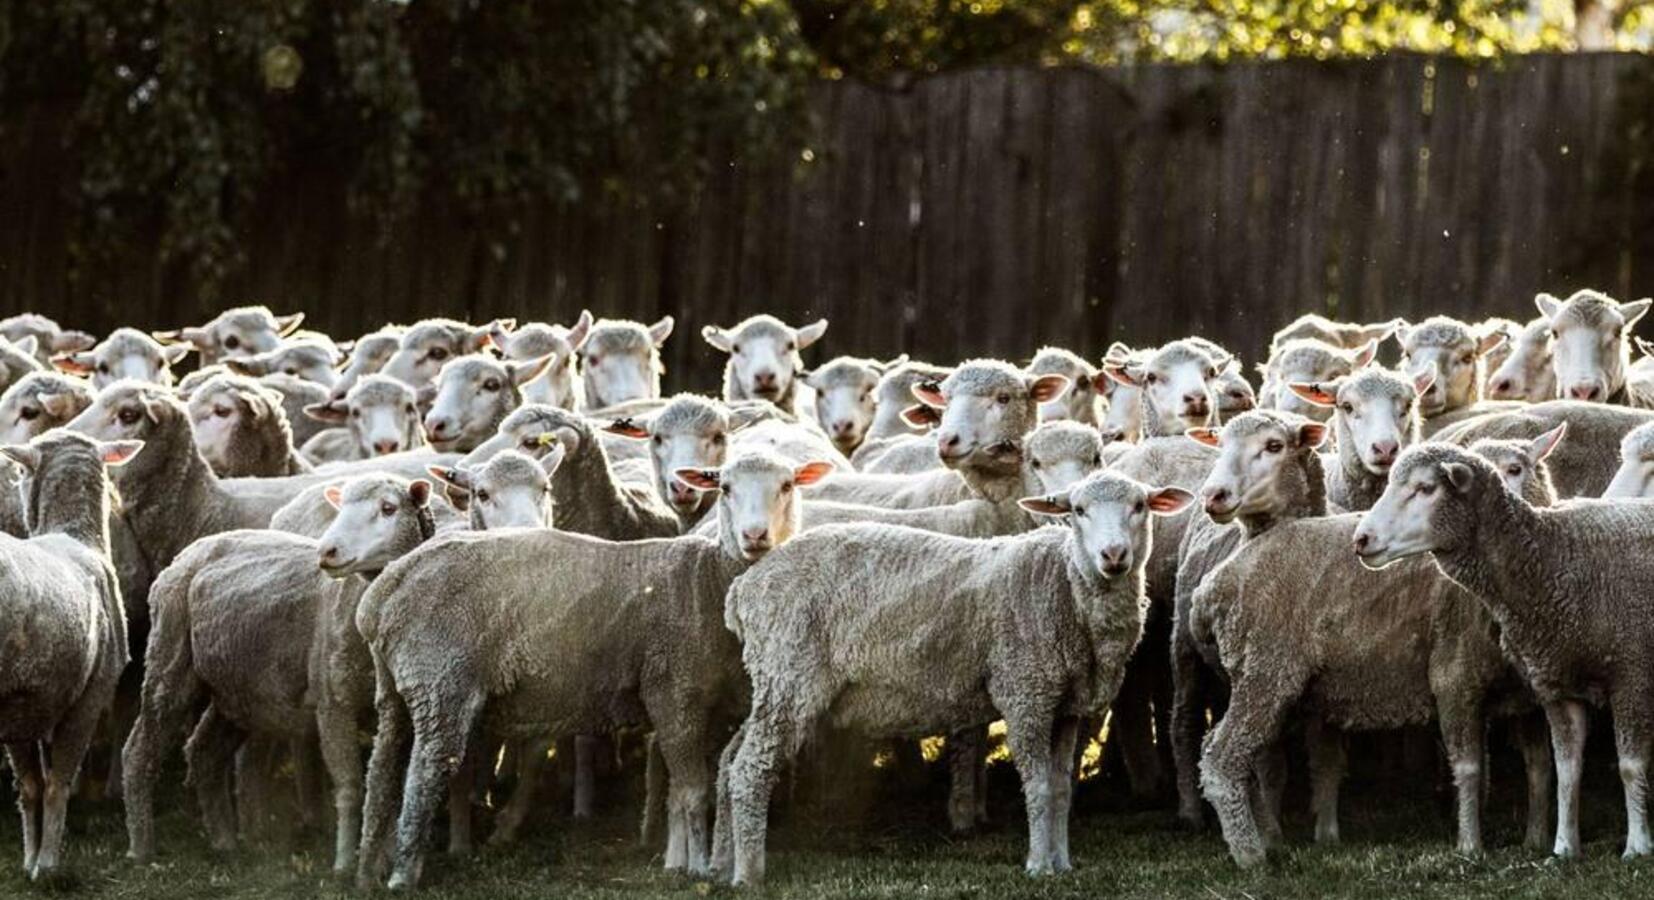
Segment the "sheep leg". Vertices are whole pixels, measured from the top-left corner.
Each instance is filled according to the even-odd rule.
[[[235,848],[237,834],[236,808],[232,795],[233,776],[236,768],[237,749],[244,745],[245,735],[218,712],[217,707],[209,703],[186,744],[185,753],[188,766],[187,781],[195,786],[212,849],[223,852]],[[257,776],[249,776],[244,785],[258,781]]]
[[[455,782],[468,792],[470,781],[459,777],[464,771],[464,761],[470,750],[473,725],[485,699],[481,696],[438,696],[422,697],[422,702],[409,702],[410,711],[417,712],[414,722],[414,738],[407,765],[402,808],[397,825],[397,844],[388,886],[392,890],[410,889],[417,886],[422,872],[425,849],[429,841],[434,809],[440,796]]]
[[[356,735],[356,723],[354,715],[331,700],[325,699],[318,704],[317,715],[319,737],[323,759],[332,787],[336,815],[334,872],[340,876],[354,869],[356,843],[360,837],[363,775]]]
[[[516,742],[515,763],[515,783],[511,796],[497,818],[494,831],[488,842],[490,846],[503,846],[514,842],[531,809],[550,748],[554,742],[548,735]]]
[[[448,855],[459,857],[469,856],[473,852],[471,791],[478,779],[478,757],[484,753],[484,744],[480,735],[474,735],[466,742],[457,765],[447,783],[447,809],[449,821],[449,841],[447,849]]]
[[[658,746],[669,772],[669,805],[674,826],[672,844],[676,849],[677,867],[695,875],[708,874],[708,859],[707,810],[710,782],[707,763],[708,751],[704,727],[680,726],[669,729],[666,738],[657,732]],[[668,868],[673,861],[673,853],[668,853]]]
[[[1050,845],[1051,865],[1054,872],[1061,873],[1070,871],[1072,867],[1069,849],[1069,821],[1075,782],[1076,748],[1081,731],[1079,718],[1066,717],[1057,721],[1054,738],[1051,772]]]
[[[731,875],[733,863],[732,810],[730,791],[730,775],[733,764],[745,736],[745,728],[743,724],[732,736],[719,756],[715,789],[715,813],[710,868],[715,875],[725,879]]]
[[[310,735],[289,742],[289,752],[294,759],[295,789],[299,804],[300,824],[307,830],[316,828],[320,823],[318,816],[320,807],[317,801],[322,797],[321,776],[317,755],[318,748]]]
[[[1053,874],[1052,832],[1051,827],[1052,815],[1053,751],[1055,746],[1053,720],[1040,721],[1036,716],[1020,716],[1015,719],[1007,718],[1007,740],[1012,757],[1022,781],[1029,832],[1029,846],[1025,869],[1031,877]]]
[[[593,817],[594,801],[595,797],[596,763],[601,745],[601,737],[579,735],[574,738],[575,756],[575,770],[573,808],[573,817],[578,820],[586,820]]]
[[[154,790],[165,756],[182,740],[189,717],[201,693],[201,682],[193,670],[193,655],[189,640],[187,618],[175,615],[161,615],[151,633],[136,717],[120,754],[122,778],[121,786],[129,838],[128,858],[147,863],[154,855]],[[120,688],[111,718],[118,723],[121,719]]]
[[[1641,685],[1620,685],[1611,698],[1620,775],[1624,791],[1627,820],[1627,834],[1623,856],[1628,859],[1648,855],[1653,851],[1647,817],[1647,772],[1650,737],[1646,730],[1647,712],[1643,706],[1647,701],[1648,689]]]
[[[734,860],[732,883],[738,886],[759,886],[765,873],[765,844],[769,801],[781,764],[797,753],[800,735],[806,732],[808,725],[788,720],[797,704],[755,684],[752,706],[738,750],[730,766],[729,793],[732,844]]]
[[[1587,728],[1587,714],[1583,703],[1570,700],[1559,700],[1545,705],[1545,713],[1550,727],[1557,779],[1558,816],[1556,837],[1553,852],[1557,857],[1574,858],[1580,855],[1579,823],[1578,818],[1583,757]]]
[[[668,788],[668,778],[665,762],[661,755],[656,736],[652,732],[647,739],[646,753],[644,813],[640,829],[640,843],[646,848],[660,842],[663,823],[667,815],[666,795]]]
[[[26,741],[7,744],[6,748],[11,768],[16,778],[19,810],[22,821],[23,841],[23,870],[27,873],[33,871],[39,850],[42,800],[44,789],[44,780],[40,757],[41,749],[36,742]]]
[[[1347,759],[1344,735],[1340,729],[1314,716],[1307,724],[1305,736],[1308,750],[1312,784],[1312,803],[1315,821],[1315,839],[1318,844],[1339,844],[1340,838],[1338,807],[1340,788],[1347,766]]]
[[[377,726],[366,779],[366,794],[362,809],[362,833],[358,852],[357,885],[360,890],[368,890],[376,886],[384,876],[388,867],[391,838],[391,823],[395,819],[399,797],[397,787],[402,782],[411,734],[411,725],[406,705],[396,693],[389,674],[381,668],[377,673]]]
[[[1112,703],[1108,740],[1118,742],[1121,759],[1126,769],[1132,797],[1140,800],[1153,797],[1158,792],[1161,775],[1158,752],[1154,745],[1151,704],[1153,689],[1153,674],[1139,651],[1128,664],[1125,678]],[[1139,650],[1149,645],[1147,640],[1139,644]]]
[[[100,695],[107,702],[109,681],[99,686],[95,680],[54,729],[45,757],[44,790],[40,801],[41,819],[39,846],[30,875],[34,879],[57,868],[66,828],[67,804],[98,723],[101,711],[94,697]]]
[[[1274,849],[1285,846],[1284,831],[1281,824],[1282,803],[1287,777],[1287,761],[1284,745],[1279,741],[1274,741],[1259,755],[1253,766],[1254,778],[1249,789],[1252,813],[1266,848]]]
[[[1204,731],[1204,704],[1206,675],[1203,662],[1192,648],[1178,646],[1174,648],[1173,695],[1171,714],[1171,741],[1178,796],[1178,815],[1180,822],[1197,831],[1204,827],[1204,809],[1199,786],[1199,759],[1201,738]]]
[[[977,825],[978,789],[977,769],[982,768],[986,754],[987,728],[984,726],[958,730],[948,735],[944,748],[948,755],[950,790],[948,801],[948,815],[951,830],[957,834],[969,832]]]
[[[1265,861],[1266,851],[1249,801],[1247,782],[1262,753],[1277,741],[1287,708],[1299,694],[1299,681],[1277,676],[1266,680],[1243,675],[1235,682],[1228,712],[1210,736],[1201,764],[1203,794],[1217,812],[1221,828],[1233,858],[1242,868],[1255,866]],[[1283,685],[1288,690],[1278,692]]]
[[[267,736],[254,734],[247,737],[234,757],[233,781],[236,787],[237,804],[236,808],[241,834],[253,838],[264,838],[272,835],[272,825],[275,820],[276,774],[281,766],[283,743]]]
[[[1524,843],[1529,848],[1543,850],[1551,841],[1549,818],[1551,803],[1553,763],[1547,729],[1543,717],[1537,714],[1530,714],[1522,717],[1517,725],[1518,735],[1527,775],[1527,822]]]
[[[1445,706],[1439,712],[1441,732],[1452,769],[1457,803],[1457,849],[1460,854],[1473,855],[1482,853],[1481,810],[1484,792],[1485,724],[1477,709],[1456,709]]]

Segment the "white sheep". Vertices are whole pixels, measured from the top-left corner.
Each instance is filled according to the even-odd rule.
[[[29,338],[34,338],[32,353],[41,367],[49,367],[51,358],[56,355],[77,352],[91,349],[97,342],[95,337],[83,331],[64,329],[54,320],[35,313],[24,313],[0,319],[0,337],[15,345]]]
[[[282,396],[247,377],[221,373],[189,393],[188,407],[195,444],[220,478],[285,476],[310,472],[311,466],[294,449],[291,430],[282,406]]]
[[[285,337],[295,331],[305,318],[303,312],[277,317],[265,306],[236,307],[225,311],[203,325],[153,333],[153,338],[161,343],[199,351],[202,366],[210,366],[231,358],[245,358],[276,349]]]
[[[729,356],[724,373],[723,399],[730,402],[741,400],[766,400],[789,414],[807,413],[814,405],[814,398],[800,396],[798,375],[804,368],[800,353],[821,338],[828,326],[826,318],[796,329],[771,315],[762,314],[747,318],[729,330],[709,324],[702,329],[702,336],[710,345]]]
[[[1563,301],[1545,292],[1536,296],[1535,303],[1551,330],[1552,359],[1558,396],[1588,402],[1606,402],[1642,408],[1654,408],[1654,394],[1629,393],[1627,379],[1630,351],[1628,336],[1631,330],[1654,304],[1654,299],[1646,298],[1621,304],[1597,291],[1582,289]]]
[[[221,363],[232,372],[252,377],[280,374],[314,383],[330,389],[334,386],[338,378],[337,366],[344,360],[341,351],[329,340],[307,338],[299,340],[290,340],[273,350],[246,357],[231,357]]]
[[[365,459],[428,447],[415,392],[403,382],[388,376],[374,374],[360,377],[343,397],[305,407],[306,417],[337,426],[317,434],[302,446],[301,453],[314,464]]]
[[[434,382],[443,368],[454,359],[479,353],[492,342],[492,333],[509,330],[515,326],[515,320],[504,319],[478,326],[441,318],[433,318],[419,321],[401,333],[397,349],[391,354],[379,371],[418,390]]]
[[[35,436],[67,423],[92,403],[93,392],[86,380],[48,371],[36,371],[22,377],[0,394],[0,444],[26,443]]]
[[[857,450],[869,433],[878,414],[878,388],[885,374],[908,361],[905,354],[887,362],[846,356],[838,357],[811,371],[796,373],[814,395],[814,407],[806,412],[814,415],[816,422],[843,455],[849,456]]]
[[[1503,401],[1525,401],[1537,403],[1555,399],[1558,395],[1551,347],[1552,335],[1550,323],[1544,316],[1538,316],[1519,329],[1507,340],[1510,351],[1497,367],[1490,367],[1487,383],[1489,399]]]
[[[571,410],[576,409],[583,393],[580,375],[576,367],[576,358],[593,324],[592,314],[584,309],[574,325],[569,327],[539,323],[529,323],[518,327],[513,331],[498,330],[492,334],[492,340],[508,361],[524,362],[550,356],[551,362],[544,377],[530,382],[523,389],[524,402],[545,404]]]
[[[1415,380],[1433,374],[1429,388],[1420,399],[1421,436],[1427,439],[1453,424],[1478,415],[1517,408],[1517,404],[1484,402],[1485,356],[1506,341],[1503,333],[1477,334],[1467,323],[1445,316],[1435,316],[1415,325],[1403,325],[1395,332],[1404,352],[1398,367]]]
[[[648,326],[632,321],[602,319],[593,324],[584,343],[577,351],[584,394],[584,410],[593,415],[633,401],[660,398],[660,377],[664,370],[658,351],[673,331],[674,318],[665,316]]]
[[[1613,479],[1601,495],[1607,499],[1654,498],[1654,422],[1640,426],[1627,433],[1620,443],[1620,466]]]
[[[192,347],[179,344],[164,346],[148,335],[131,328],[120,328],[112,332],[92,350],[69,353],[54,358],[53,363],[58,369],[72,374],[90,377],[94,386],[102,389],[122,379],[127,379],[165,385],[173,384],[171,367],[181,361]]]
[[[357,339],[339,344],[340,350],[348,354],[348,360],[333,385],[329,400],[342,400],[360,379],[380,372],[399,348],[403,331],[400,327],[387,326],[377,331],[366,334]]]

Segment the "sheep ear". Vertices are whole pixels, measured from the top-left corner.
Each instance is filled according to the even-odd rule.
[[[1531,463],[1536,465],[1546,459],[1555,449],[1566,435],[1569,424],[1565,421],[1553,429],[1537,436],[1530,442],[1527,454]]]
[[[435,401],[438,395],[438,386],[434,383],[426,383],[415,390],[416,404],[421,410],[428,410]]]
[[[940,384],[935,381],[924,381],[913,385],[910,389],[911,394],[924,405],[939,409],[946,407],[946,400],[942,393]]]
[[[590,333],[594,320],[592,313],[587,309],[583,309],[576,322],[568,331],[565,337],[572,350],[577,351],[583,346]]]
[[[1380,344],[1392,335],[1403,320],[1399,319],[1393,319],[1387,322],[1368,324],[1357,333],[1357,340]]]
[[[1629,330],[1647,313],[1651,305],[1654,305],[1654,298],[1643,298],[1635,301],[1624,303],[1619,306],[1619,311],[1625,320],[1624,329]]]
[[[566,445],[556,442],[553,435],[553,442],[550,448],[540,459],[540,465],[542,469],[549,478],[553,475],[566,459],[568,450]]]
[[[675,324],[673,316],[667,315],[648,327],[648,331],[651,341],[657,348],[663,345],[672,332]]]
[[[1218,429],[1210,427],[1203,427],[1199,428],[1190,428],[1185,431],[1185,436],[1198,443],[1213,447],[1219,446],[1220,433]]]
[[[881,362],[875,361],[873,366],[881,375],[909,362],[910,358],[908,353],[903,353],[886,361]]]
[[[649,429],[645,426],[630,418],[621,418],[610,423],[603,429],[609,433],[615,434],[634,439],[648,439],[651,435]]]
[[[91,334],[76,330],[61,332],[53,341],[51,349],[56,352],[73,352],[92,349],[96,344],[96,338]]]
[[[1376,356],[1379,343],[1377,339],[1370,339],[1352,356],[1351,361],[1352,370],[1357,370],[1365,368],[1373,362]]]
[[[900,415],[904,422],[916,428],[926,429],[938,425],[941,418],[939,412],[934,408],[922,403],[905,408]]]
[[[77,352],[54,357],[52,361],[53,365],[62,372],[78,375],[86,375],[91,373],[96,365],[93,356],[90,352]]]
[[[176,344],[163,347],[161,351],[168,365],[175,365],[181,362],[191,352],[197,349],[194,344]]]
[[[1341,383],[1341,379],[1328,382],[1290,382],[1285,386],[1295,395],[1306,402],[1323,407],[1333,407],[1336,403],[1336,395]]]
[[[821,460],[815,460],[797,467],[794,471],[794,483],[799,486],[809,486],[832,474],[836,469],[835,464],[829,461]]]
[[[334,346],[339,353],[347,357],[353,352],[357,342],[354,338],[348,340],[336,342]],[[341,365],[348,360],[341,360],[339,364]]]
[[[144,446],[144,440],[118,440],[96,444],[101,461],[107,466],[118,466],[124,464],[133,458]]]
[[[1060,516],[1068,514],[1071,510],[1067,496],[1051,495],[1044,497],[1029,497],[1020,499],[1017,504],[1027,512],[1053,516]]]
[[[1542,292],[1535,296],[1535,305],[1542,316],[1548,321],[1554,321],[1561,311],[1563,306],[1563,301],[1549,293]]]
[[[1165,487],[1152,490],[1148,494],[1147,501],[1150,511],[1157,515],[1171,515],[1182,511],[1195,499],[1192,493],[1184,489],[1176,487]]]
[[[422,508],[428,505],[430,499],[432,487],[431,483],[423,479],[416,479],[410,483],[408,490],[408,497],[411,503],[416,507]]]
[[[28,335],[12,343],[15,348],[26,356],[35,356],[39,348],[39,342],[36,336],[32,335]]]
[[[348,417],[348,406],[341,400],[332,400],[327,402],[307,405],[303,409],[305,415],[318,421],[339,424],[344,423]]]
[[[1103,369],[1104,373],[1115,382],[1128,387],[1141,387],[1144,373],[1141,366],[1118,362],[1106,361]]]
[[[268,402],[267,398],[251,391],[236,391],[236,396],[256,422],[267,412]]]
[[[1433,364],[1428,370],[1419,373],[1414,376],[1413,380],[1415,392],[1415,396],[1422,396],[1429,391],[1432,386],[1435,382],[1437,377],[1437,370]]]
[[[465,511],[469,505],[469,496],[473,483],[473,474],[461,467],[428,466],[427,472],[448,487],[447,495],[450,502],[460,511]]]
[[[1443,472],[1450,487],[1455,491],[1462,494],[1466,493],[1474,482],[1474,473],[1470,466],[1456,462],[1448,462],[1443,464]]]
[[[324,497],[329,504],[335,509],[341,508],[342,504],[342,490],[340,486],[334,485],[330,485],[323,490]]]
[[[284,337],[289,335],[301,325],[306,315],[302,311],[288,315],[275,317],[278,334]]]
[[[733,337],[722,328],[712,325],[703,326],[701,333],[704,340],[716,349],[725,353],[733,353]]]
[[[1644,357],[1654,356],[1654,343],[1640,337],[1633,336],[1632,340],[1635,347]]]
[[[678,480],[691,487],[701,491],[713,491],[721,488],[721,472],[716,469],[680,468],[675,470],[673,474]]]
[[[223,361],[224,367],[235,374],[245,376],[256,376],[264,374],[267,369],[265,362],[257,358],[230,358]]]
[[[824,318],[797,330],[796,349],[802,350],[817,342],[825,333],[829,324],[828,320]]]
[[[0,445],[0,456],[4,456],[25,469],[32,472],[38,467],[40,460],[40,454],[37,448],[24,444],[13,444],[11,445]]]
[[[1115,359],[1124,360],[1128,358],[1133,351],[1130,347],[1122,342],[1117,341],[1112,343],[1105,352],[1104,359]]]
[[[1034,379],[1030,387],[1031,398],[1036,402],[1041,403],[1052,401],[1057,399],[1067,392],[1071,383],[1070,379],[1060,374],[1047,374]]]
[[[510,363],[506,364],[507,369],[514,384],[520,386],[533,381],[543,375],[550,368],[551,364],[557,357],[556,352],[533,360],[520,363]]]
[[[503,352],[509,335],[510,331],[504,328],[500,327],[500,322],[492,323],[489,329],[487,342],[498,348]]]
[[[1412,326],[1404,320],[1400,320],[1393,333],[1398,343],[1404,347],[1407,343],[1412,332]]]
[[[1109,426],[1098,426],[1097,431],[1103,444],[1107,445],[1125,440],[1125,430],[1118,426],[1111,425]]]
[[[1495,330],[1481,336],[1478,341],[1476,352],[1477,356],[1483,356],[1495,350],[1506,343],[1508,339],[1506,334],[1501,331]]]
[[[46,412],[56,419],[68,419],[79,412],[75,394],[66,393],[36,393],[36,400]]]
[[[1237,361],[1236,357],[1230,353],[1225,352],[1213,358],[1211,371],[1212,373],[1211,377],[1215,377],[1223,373],[1229,366]]]
[[[1100,395],[1106,397],[1110,396],[1117,382],[1104,371],[1100,371],[1095,375],[1091,379],[1092,386]]]
[[[1328,432],[1327,426],[1322,422],[1302,422],[1298,427],[1297,439],[1300,446],[1312,449],[1319,448],[1325,440]]]

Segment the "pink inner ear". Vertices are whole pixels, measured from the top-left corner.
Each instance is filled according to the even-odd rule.
[[[834,471],[835,467],[832,463],[823,461],[813,461],[802,466],[795,470],[794,481],[799,486],[808,486],[817,482]]]
[[[1192,499],[1192,494],[1177,488],[1167,488],[1150,494],[1148,498],[1148,504],[1151,509],[1157,512],[1168,513],[1174,513],[1183,509]]]
[[[1311,403],[1322,406],[1333,406],[1336,402],[1336,398],[1317,384],[1289,383],[1288,388],[1301,398]]]
[[[1138,383],[1130,373],[1129,368],[1125,366],[1108,365],[1103,372],[1112,380],[1122,385],[1130,387],[1139,387]]]
[[[1050,515],[1065,515],[1069,512],[1068,508],[1060,504],[1053,502],[1046,498],[1025,498],[1019,501],[1019,505],[1027,511]]]
[[[1212,428],[1195,428],[1185,431],[1186,436],[1197,442],[1208,446],[1217,447],[1219,443],[1219,432]]]
[[[124,462],[132,457],[136,451],[136,448],[127,447],[111,447],[104,450],[101,456],[102,461],[106,464],[118,464]]]
[[[1327,429],[1324,424],[1314,423],[1301,426],[1300,433],[1300,440],[1303,445],[1312,448],[1318,447],[1324,441]]]
[[[340,487],[329,487],[324,490],[324,497],[333,507],[337,508],[341,506],[342,502],[342,493]]]
[[[911,391],[914,396],[928,406],[941,408],[946,406],[946,401],[940,391],[927,385],[921,384],[913,387]]]
[[[721,484],[720,479],[717,473],[693,469],[679,469],[674,472],[675,477],[692,487],[704,490],[717,490]]]
[[[1046,375],[1034,380],[1031,391],[1032,399],[1036,402],[1043,403],[1056,399],[1066,392],[1070,384],[1069,378],[1059,375]]]

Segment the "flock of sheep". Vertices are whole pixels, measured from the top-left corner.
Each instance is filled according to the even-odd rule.
[[[1001,720],[1026,801],[1031,875],[1069,870],[1069,816],[1079,749],[1107,721],[1134,790],[1152,796],[1165,782],[1160,741],[1169,746],[1180,817],[1198,828],[1212,806],[1234,860],[1255,865],[1277,841],[1287,739],[1307,742],[1316,840],[1336,841],[1345,734],[1435,724],[1458,791],[1457,848],[1479,851],[1488,735],[1515,742],[1526,758],[1529,845],[1549,843],[1554,776],[1556,855],[1575,856],[1587,709],[1612,713],[1628,817],[1627,856],[1648,854],[1647,773],[1654,718],[1654,503],[1654,380],[1654,360],[1632,362],[1631,329],[1650,306],[1583,290],[1566,299],[1540,294],[1534,321],[1341,323],[1308,314],[1277,333],[1255,391],[1233,355],[1199,337],[1139,350],[1115,344],[1098,363],[1048,347],[1024,367],[982,358],[947,367],[842,356],[808,370],[800,354],[827,331],[760,316],[701,335],[729,357],[721,396],[661,396],[659,350],[674,326],[582,317],[570,327],[428,320],[338,344],[262,307],[234,309],[201,326],[152,335],[123,327],[99,341],[32,314],[0,321],[0,515],[0,728],[22,809],[25,870],[34,876],[60,865],[67,805],[89,746],[110,743],[134,860],[153,858],[155,786],[181,744],[211,844],[232,848],[280,762],[303,764],[318,748],[335,814],[335,869],[365,885],[415,886],[439,804],[446,804],[450,852],[471,849],[472,790],[503,772],[515,782],[488,839],[509,842],[522,827],[553,741],[573,752],[576,815],[592,810],[597,762],[622,730],[649,732],[644,839],[663,847],[667,868],[759,884],[771,791],[805,746],[828,731],[890,741],[946,735],[950,824],[964,831],[983,818],[987,725]],[[175,383],[172,368],[193,351],[201,365]],[[1400,348],[1393,368],[1375,360],[1392,337]]]

